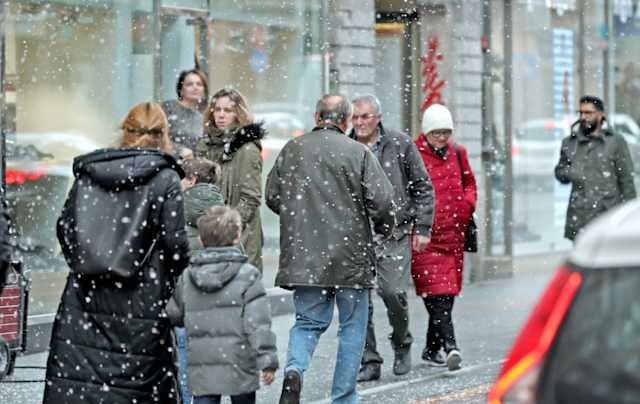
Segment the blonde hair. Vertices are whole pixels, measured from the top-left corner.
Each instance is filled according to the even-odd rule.
[[[128,112],[120,127],[123,131],[119,147],[144,148],[158,149],[167,153],[173,153],[173,149],[168,132],[168,122],[165,114],[160,105],[154,102],[146,102],[137,104]]]
[[[241,216],[237,210],[228,206],[215,206],[208,209],[205,214],[198,219],[197,225],[200,238],[204,247],[216,247],[229,246],[233,245],[238,235],[242,228]]]
[[[236,122],[234,126],[241,127],[249,124],[253,122],[253,117],[246,101],[242,94],[237,90],[229,88],[223,88],[215,93],[212,97],[210,102],[204,113],[204,123],[205,127],[211,126],[212,127],[216,127],[214,117],[214,111],[216,103],[218,99],[226,97],[234,103],[234,111],[236,114]]]

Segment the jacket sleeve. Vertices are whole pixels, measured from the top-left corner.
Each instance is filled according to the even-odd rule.
[[[369,149],[365,148],[364,150],[362,174],[362,183],[365,207],[369,217],[373,222],[375,232],[382,235],[386,238],[390,236],[396,226],[395,209],[393,198],[394,193],[393,188],[389,180],[377,159]]]
[[[257,367],[261,370],[270,369],[274,370],[279,367],[276,344],[276,336],[271,330],[271,320],[270,307],[265,290],[262,284],[262,279],[260,273],[255,267],[251,267],[251,282],[244,294],[243,327],[251,345],[256,351],[258,355],[257,362]]]
[[[183,299],[182,290],[184,279],[183,281],[184,274],[179,279],[175,290],[166,307],[166,312],[171,324],[178,327],[184,327],[184,303]]]
[[[279,215],[280,213],[281,183],[280,168],[282,164],[283,156],[286,149],[286,146],[280,153],[267,177],[265,195],[266,205],[275,213]]]
[[[164,200],[161,208],[160,217],[161,234],[160,239],[162,245],[165,250],[165,256],[175,264],[172,267],[174,272],[173,275],[178,278],[188,263],[189,244],[185,226],[185,220],[183,196],[178,175],[171,175],[164,197]]]
[[[407,190],[412,200],[416,210],[415,221],[415,230],[417,234],[430,236],[433,217],[434,199],[434,194],[432,184],[416,146],[413,142],[409,142],[405,152],[404,168],[407,181]]]
[[[233,185],[239,187],[239,201],[236,207],[241,216],[243,225],[244,226],[251,221],[259,208],[262,196],[262,159],[258,147],[252,143],[247,143],[236,152],[235,158],[240,160],[237,165],[243,171],[238,174],[242,177],[238,184]]]
[[[571,169],[571,161],[569,157],[569,152],[568,148],[569,138],[567,138],[562,141],[562,144],[560,154],[560,158],[555,168],[555,176],[558,181],[563,184],[569,184],[571,181],[570,171]]]
[[[616,157],[615,162],[617,173],[617,179],[623,202],[627,202],[636,198],[636,191],[634,181],[634,168],[633,163],[626,140],[621,136],[616,136],[618,140],[617,156]]]
[[[459,149],[461,155],[462,171],[462,178],[464,190],[464,197],[466,201],[472,209],[472,213],[475,210],[477,202],[477,187],[476,180],[471,168],[468,157],[468,153],[465,148],[460,146]]]

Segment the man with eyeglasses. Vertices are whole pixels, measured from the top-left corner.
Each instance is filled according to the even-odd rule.
[[[604,104],[600,98],[587,95],[580,99],[579,119],[572,127],[571,135],[563,139],[559,161],[555,168],[555,177],[560,183],[572,185],[565,226],[565,237],[573,241],[582,228],[599,215],[621,203],[634,199],[636,195],[633,174],[633,164],[626,141],[610,127],[604,113]]]
[[[413,339],[409,330],[409,318],[406,288],[410,281],[411,245],[411,232],[414,231],[413,248],[417,251],[424,250],[430,239],[434,199],[432,185],[414,143],[410,137],[397,131],[385,128],[382,123],[380,102],[374,95],[363,95],[353,100],[353,129],[350,134],[351,138],[369,147],[378,159],[394,189],[398,227],[392,237],[377,247],[377,260],[376,264],[378,292],[386,305],[388,317],[393,330],[389,338],[395,353],[393,371],[395,375],[403,375],[409,372],[411,368],[410,350]],[[375,328],[373,321],[373,303],[369,298],[369,316],[365,349],[358,378],[360,382],[379,379],[383,360],[376,348]]]

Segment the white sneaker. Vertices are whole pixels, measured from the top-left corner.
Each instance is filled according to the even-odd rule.
[[[454,349],[447,353],[447,356],[446,363],[449,371],[459,370],[461,367],[462,358],[460,353],[458,350]]]

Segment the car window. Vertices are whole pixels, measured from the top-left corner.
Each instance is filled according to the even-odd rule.
[[[521,133],[521,137],[523,140],[534,141],[551,141],[555,140],[562,139],[563,135],[562,129],[557,128],[532,127],[528,128],[524,128]]]
[[[578,293],[551,349],[544,365],[538,392],[538,402],[551,404],[568,403],[637,403],[640,391],[640,269],[618,269],[614,270],[592,270],[584,273],[583,285]]]

